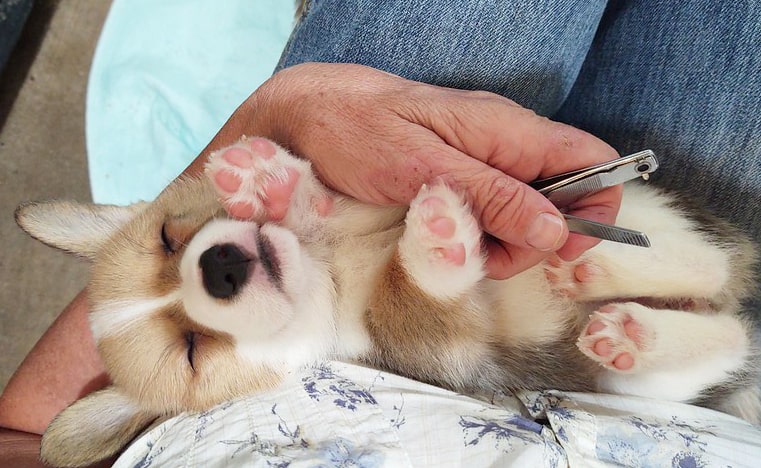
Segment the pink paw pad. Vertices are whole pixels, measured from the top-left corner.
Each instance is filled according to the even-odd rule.
[[[237,146],[224,149],[218,156],[227,163],[228,168],[222,168],[212,174],[213,179],[218,189],[227,194],[233,194],[239,190],[242,183],[242,177],[233,172],[234,168],[249,169],[254,166],[254,157],[252,152]]]
[[[252,152],[239,147],[233,147],[224,151],[221,155],[222,158],[231,165],[240,168],[249,168],[253,167],[254,163],[252,155]]]
[[[562,261],[558,256],[552,256],[546,260],[544,270],[545,276],[553,288],[560,294],[570,298],[579,300],[583,299],[587,290],[588,286],[599,278],[603,272],[600,267],[587,261],[567,262]]]
[[[281,180],[276,178],[268,181],[264,188],[264,193],[263,204],[267,212],[269,219],[276,220],[281,220],[286,216],[290,203],[291,198],[300,175],[295,169],[287,168],[287,175],[285,179]]]
[[[332,197],[328,195],[324,195],[317,198],[313,203],[318,214],[323,217],[327,216],[333,211],[334,205],[334,201]]]
[[[243,169],[249,169],[254,167],[256,159],[271,159],[276,153],[276,148],[272,142],[262,138],[242,139],[239,145],[233,146],[223,150],[219,156],[223,159],[231,166]]]
[[[260,217],[276,221],[281,220],[286,216],[292,195],[300,175],[297,169],[285,166],[275,160],[278,148],[271,142],[262,138],[244,138],[236,144],[212,155],[207,166],[207,174],[217,190],[226,209],[231,216],[241,219],[253,219]]]
[[[590,321],[580,336],[578,346],[582,352],[605,367],[610,369],[624,372],[632,370],[636,363],[635,355],[643,348],[643,327],[627,313],[621,310],[619,306],[607,305],[600,309],[590,317]]]
[[[428,231],[436,237],[443,240],[449,240],[455,235],[457,227],[456,221],[447,215],[448,205],[442,198],[432,196],[420,202],[420,206],[423,210],[423,220]],[[455,265],[463,265],[466,260],[466,251],[463,243],[456,243],[449,245],[434,247],[433,252],[436,257],[444,260]]]
[[[225,208],[229,215],[235,218],[244,220],[247,219],[254,219],[257,215],[257,211],[253,204],[249,202],[234,202],[230,203],[225,203]]]
[[[218,190],[228,194],[234,194],[240,187],[242,183],[242,179],[234,173],[225,170],[221,170],[218,172],[213,174],[213,180]]]
[[[252,153],[256,154],[260,157],[264,159],[270,159],[275,156],[277,149],[273,143],[266,139],[262,138],[255,137],[255,138],[246,139],[244,142],[250,149]]]
[[[447,212],[448,206],[444,200],[436,196],[432,196],[420,202],[420,207],[423,218],[429,231],[439,237],[447,239],[454,235],[456,228],[456,224],[455,220],[447,216]]]
[[[461,242],[450,247],[439,247],[433,249],[435,256],[455,265],[459,266],[464,265],[466,258],[466,254],[464,245]]]
[[[588,263],[579,263],[573,270],[573,276],[575,280],[579,283],[586,283],[594,280],[598,272],[595,267]]]

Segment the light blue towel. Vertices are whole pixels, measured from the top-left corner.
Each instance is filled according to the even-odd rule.
[[[293,24],[294,2],[286,0],[114,0],[99,41],[89,79],[86,128],[90,179],[93,199],[100,203],[126,204],[140,200],[151,200],[200,152],[239,104],[271,75]]]

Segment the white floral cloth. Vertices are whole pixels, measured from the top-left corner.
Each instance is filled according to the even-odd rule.
[[[180,415],[155,426],[138,438],[113,465],[120,468],[177,467],[473,467],[498,466],[541,467],[639,466],[644,467],[761,467],[761,430],[738,419],[699,407],[619,396],[554,392],[527,392],[516,397],[504,395],[465,396],[387,373],[347,363],[331,362],[303,370],[276,390],[225,403],[202,413]]]

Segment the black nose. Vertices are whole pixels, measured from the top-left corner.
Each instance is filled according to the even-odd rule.
[[[202,273],[203,284],[207,292],[212,296],[219,299],[227,299],[233,297],[247,280],[250,259],[233,244],[222,244],[211,247],[200,256],[199,263]]]

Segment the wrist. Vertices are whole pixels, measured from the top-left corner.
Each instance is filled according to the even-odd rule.
[[[288,119],[287,113],[288,105],[283,102],[284,94],[278,90],[279,86],[272,78],[263,84],[243,101],[208,144],[185,170],[184,175],[192,175],[201,173],[209,157],[213,152],[236,143],[244,136],[249,137],[263,137],[274,141],[289,149],[291,131],[285,123]]]
[[[244,104],[245,108],[241,114],[247,121],[247,127],[251,129],[245,136],[257,136],[267,138],[274,141],[282,146],[288,147],[287,143],[290,142],[291,132],[288,123],[293,118],[289,116],[289,105],[285,102],[287,98],[284,92],[280,89],[279,78],[277,74],[264,83],[250,95]]]

